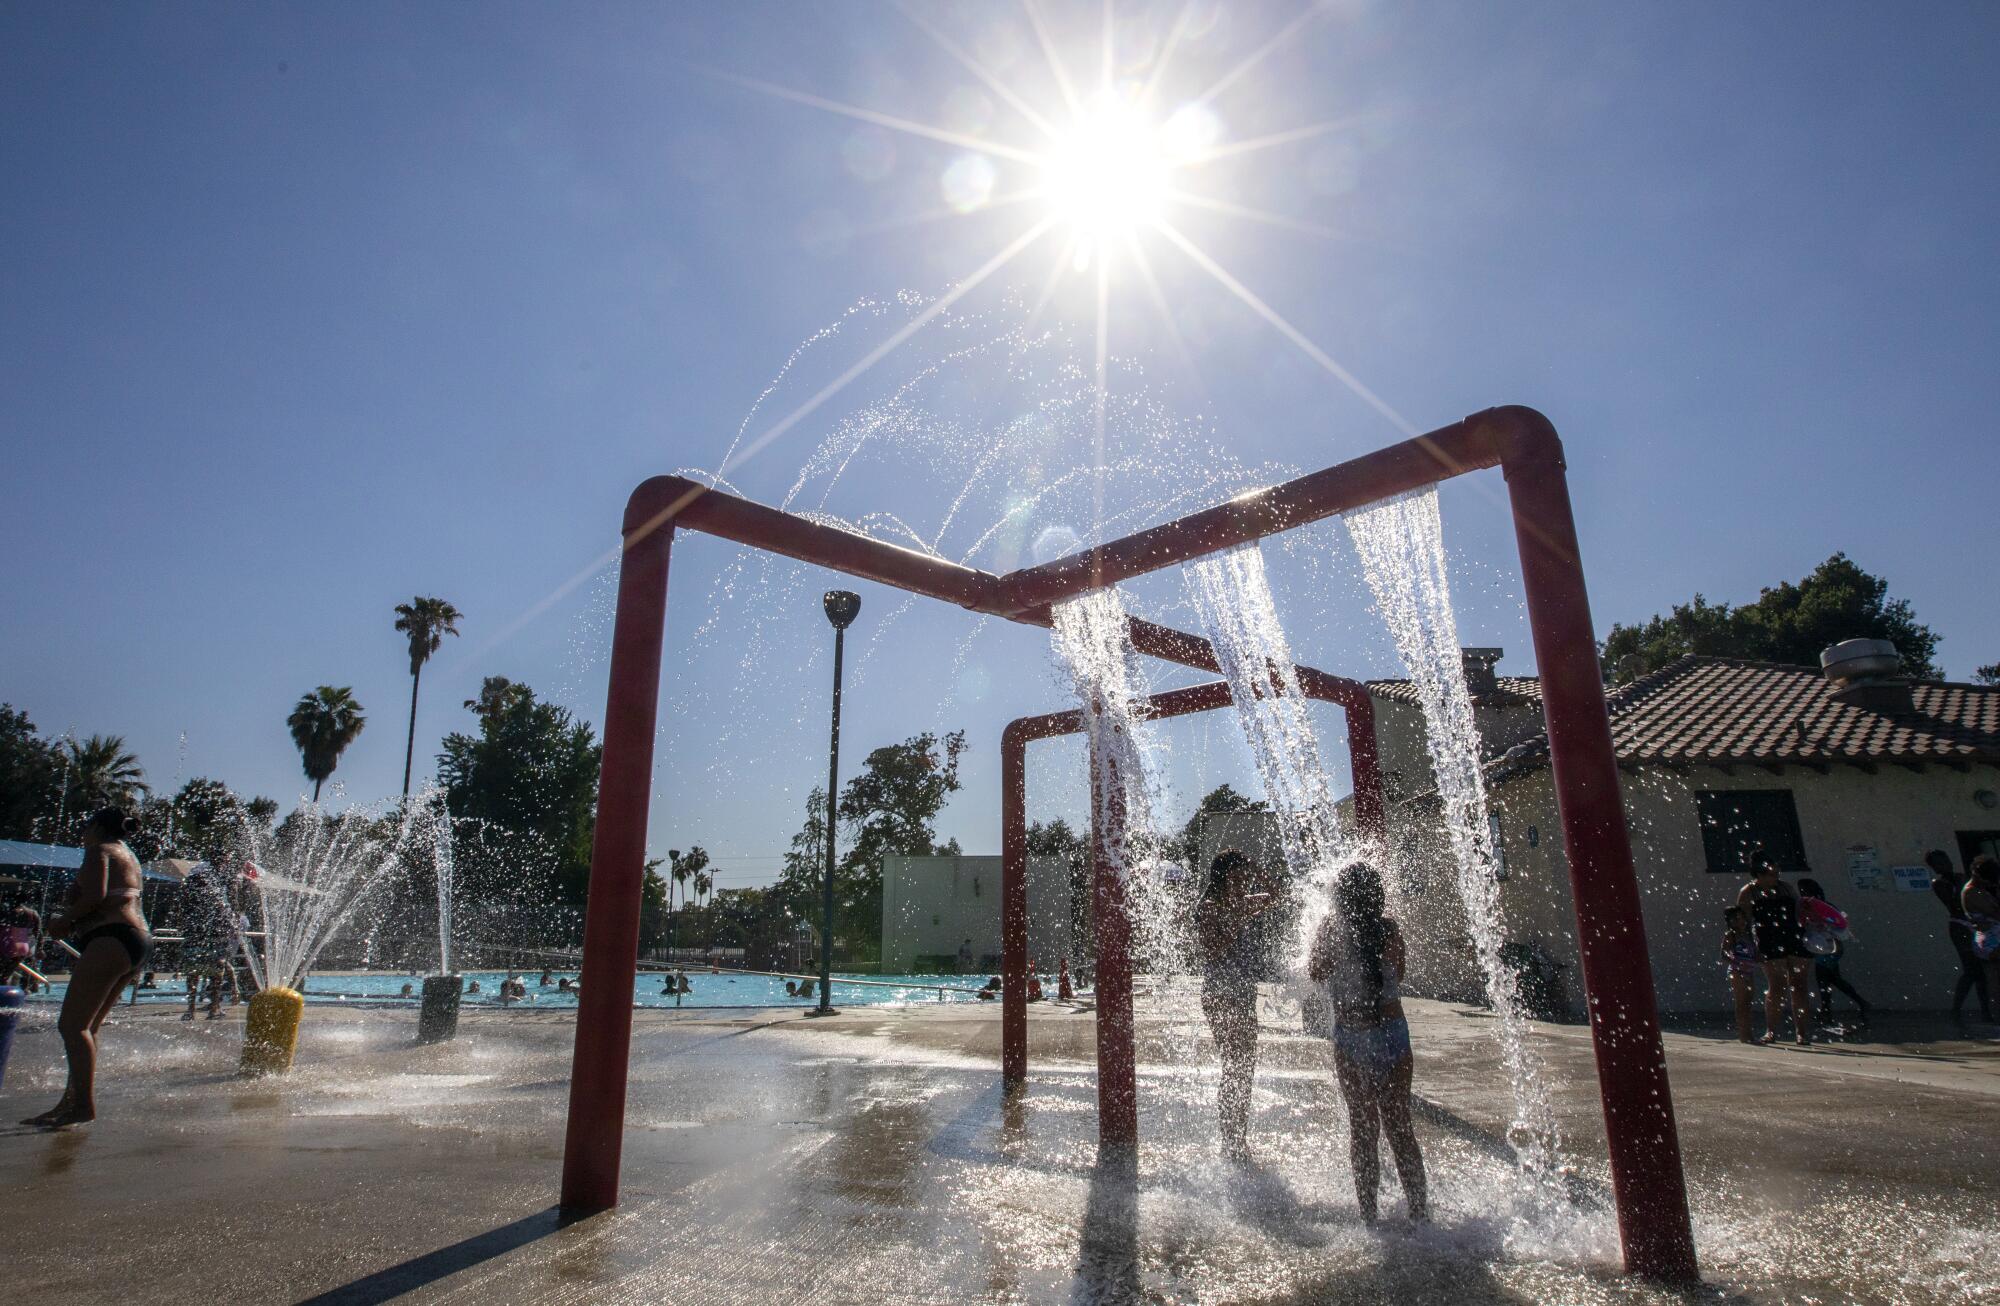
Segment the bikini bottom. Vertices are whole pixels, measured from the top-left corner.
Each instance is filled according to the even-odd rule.
[[[138,967],[144,959],[150,946],[150,939],[146,932],[126,922],[113,922],[96,927],[84,933],[77,938],[75,946],[79,954],[83,953],[93,941],[102,938],[112,940],[124,948],[134,968]]]

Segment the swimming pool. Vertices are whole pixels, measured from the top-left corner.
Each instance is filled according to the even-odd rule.
[[[831,1001],[840,1006],[977,1001],[974,992],[984,977],[892,975],[843,978],[834,976]],[[692,991],[679,999],[680,1007],[811,1006],[815,1000],[786,996],[784,978],[758,975],[688,971]],[[316,974],[308,979],[304,991],[308,1003],[417,1003],[424,978],[397,972]],[[547,988],[539,987],[539,974],[518,972],[529,987],[529,1001],[509,1004],[516,1009],[573,1009],[579,1004],[576,994],[559,990],[556,979],[576,974],[557,971]],[[500,1007],[496,994],[507,971],[466,972],[467,989],[476,981],[481,991],[464,995],[465,1007]],[[663,992],[663,975],[641,972],[635,994],[636,1006],[651,1008],[675,1008],[676,998]],[[187,992],[178,980],[163,980],[163,988],[140,991],[140,1004],[185,1004]],[[65,986],[59,979],[51,990],[30,1000],[59,1002]],[[880,982],[865,984],[849,982],[857,978]],[[401,995],[405,984],[412,989],[410,997]]]

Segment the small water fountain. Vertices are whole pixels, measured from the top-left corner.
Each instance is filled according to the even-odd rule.
[[[326,946],[355,921],[363,905],[398,872],[407,857],[431,831],[442,798],[430,788],[414,800],[383,810],[355,807],[334,815],[313,802],[300,806],[275,833],[262,831],[239,810],[237,853],[263,925],[264,951],[247,950],[260,991],[250,1002],[242,1064],[245,1073],[275,1073],[290,1069],[305,1001],[300,989]],[[434,841],[425,853],[435,857]]]
[[[439,941],[439,973],[424,979],[417,1037],[420,1043],[446,1042],[455,1036],[465,981],[451,966],[452,904],[455,870],[452,818],[441,791],[427,787],[421,800],[421,825],[426,826],[436,886]]]

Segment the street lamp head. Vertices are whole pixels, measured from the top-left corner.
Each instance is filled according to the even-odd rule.
[[[828,621],[838,630],[844,630],[857,618],[862,602],[859,595],[849,591],[827,591],[823,599],[823,605]]]

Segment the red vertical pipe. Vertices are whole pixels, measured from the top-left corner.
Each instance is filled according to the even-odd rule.
[[[601,1211],[617,1204],[649,805],[672,529],[671,522],[643,523],[636,531],[628,517],[614,629],[596,819],[586,914],[583,965],[591,980],[579,999],[561,1193],[561,1207],[574,1211]]]
[[[1131,926],[1126,886],[1111,852],[1125,840],[1126,807],[1123,777],[1115,774],[1115,764],[1100,769],[1097,743],[1091,742],[1092,838],[1094,861],[1093,911],[1096,949],[1096,1005],[1100,1151],[1135,1149],[1138,1141],[1132,976],[1130,954]]]
[[[1002,1057],[1003,1085],[1012,1088],[1024,1083],[1027,1072],[1027,992],[1028,938],[1025,755],[1026,733],[1019,721],[1004,729],[1001,742],[1003,883],[1002,888],[1003,982]]]
[[[1695,1282],[1698,1269],[1638,890],[1598,657],[1559,442],[1549,433],[1526,441],[1503,462],[1510,494],[1551,751],[1554,782],[1568,857],[1620,1232],[1628,1272],[1678,1282]]]
[[[1378,751],[1373,703],[1363,688],[1358,694],[1343,694],[1339,701],[1345,713],[1353,781],[1355,825],[1360,838],[1372,844],[1379,844],[1386,835],[1386,805]]]

